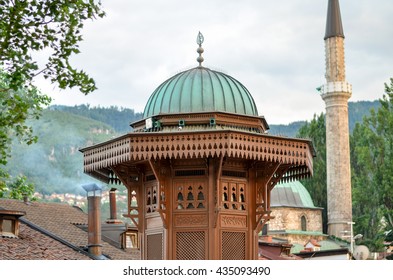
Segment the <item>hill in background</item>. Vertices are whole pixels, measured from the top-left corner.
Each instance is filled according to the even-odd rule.
[[[369,115],[371,109],[376,110],[380,105],[379,100],[373,101],[366,101],[348,102],[349,128],[351,134],[357,122],[362,122],[364,117]],[[277,124],[270,125],[269,123],[270,128],[269,133],[275,135],[285,136],[290,137],[295,137],[300,127],[302,127],[307,121],[295,121],[287,125]]]
[[[93,181],[93,179],[83,173],[83,159],[82,155],[79,151],[80,148],[99,143],[110,139],[119,135],[111,126],[105,123],[82,116],[62,111],[48,109],[43,112],[42,117],[38,120],[31,121],[34,132],[38,137],[38,142],[31,145],[22,144],[16,141],[13,142],[12,154],[6,167],[10,174],[14,176],[21,174],[26,175],[30,181],[34,183],[38,192],[45,194],[70,192],[73,193],[81,193],[81,184]]]
[[[115,131],[119,133],[125,133],[131,130],[130,124],[143,118],[143,113],[137,113],[132,109],[114,106],[106,107],[91,107],[88,105],[68,106],[60,105],[53,105],[48,108],[51,110],[65,112],[84,117],[90,119],[95,120],[108,125]]]

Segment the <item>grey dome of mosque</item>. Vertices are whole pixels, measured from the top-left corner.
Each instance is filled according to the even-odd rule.
[[[202,66],[203,59],[202,54],[204,51],[202,47],[203,37],[200,32],[197,39],[199,56],[197,59],[199,66],[179,73],[168,79],[158,86],[149,98],[144,110],[143,119],[162,114],[194,113],[207,112],[221,112],[232,113],[241,115],[258,116],[258,112],[253,98],[248,90],[244,85],[234,78],[224,73],[207,68]]]

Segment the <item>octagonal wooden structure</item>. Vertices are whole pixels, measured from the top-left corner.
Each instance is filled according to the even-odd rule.
[[[297,180],[309,177],[312,173],[312,161],[315,154],[310,140],[272,136],[266,133],[268,126],[263,117],[243,116],[222,112],[211,113],[178,114],[158,115],[152,121],[160,125],[146,130],[145,120],[135,123],[133,132],[103,143],[82,149],[84,157],[84,172],[106,183],[123,183],[128,190],[128,211],[126,215],[138,227],[142,259],[258,259],[258,235],[265,223],[270,220],[270,192],[279,181]],[[179,120],[184,125],[179,127]]]

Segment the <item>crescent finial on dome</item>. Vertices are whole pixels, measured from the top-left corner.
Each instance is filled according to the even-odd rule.
[[[199,46],[197,49],[197,51],[199,55],[198,59],[197,57],[197,63],[198,61],[200,68],[202,65],[202,61],[203,63],[204,59],[202,56],[203,51],[204,53],[204,49],[202,47],[202,43],[204,42],[204,38],[201,32],[199,31],[197,38],[197,43]]]

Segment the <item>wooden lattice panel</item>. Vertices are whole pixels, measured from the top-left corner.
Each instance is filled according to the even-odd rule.
[[[246,258],[246,233],[244,232],[231,232],[226,231],[222,232],[222,238],[221,259],[224,260],[245,260]]]
[[[147,255],[146,255],[148,260],[162,260],[163,258],[163,238],[161,233],[157,234],[155,234],[147,235],[147,243],[146,247],[147,249]]]
[[[190,232],[176,232],[176,259],[181,260],[201,260],[206,259],[206,245],[205,238],[206,234],[205,231],[194,231]]]

